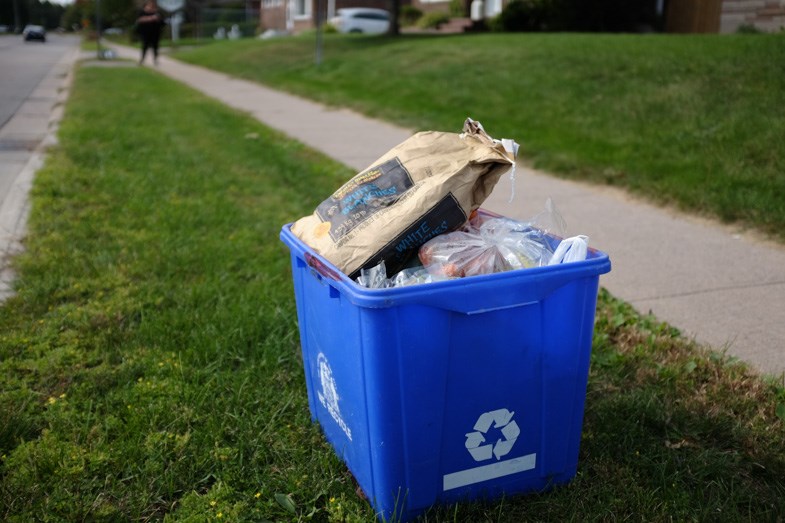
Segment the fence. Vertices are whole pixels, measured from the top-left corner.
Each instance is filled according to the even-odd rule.
[[[256,36],[260,24],[259,9],[252,9],[200,8],[184,13],[185,21],[179,26],[179,37],[186,39],[212,39],[222,35],[228,36],[235,25],[240,36],[245,38]],[[171,24],[168,24],[164,34],[164,38],[171,38]]]

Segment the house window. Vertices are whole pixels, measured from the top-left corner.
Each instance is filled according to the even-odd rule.
[[[293,4],[294,12],[294,17],[299,18],[309,18],[311,15],[311,0],[294,0]]]

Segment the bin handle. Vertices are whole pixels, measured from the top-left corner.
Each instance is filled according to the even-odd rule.
[[[322,276],[335,281],[340,281],[341,277],[338,273],[323,263],[315,256],[307,252],[305,254],[305,258],[307,265],[315,270]]]
[[[459,312],[470,316],[473,315],[499,311],[509,309],[524,307],[541,303],[539,300],[529,300],[531,301],[519,302],[500,306],[477,309],[463,310],[455,310],[455,312]]]

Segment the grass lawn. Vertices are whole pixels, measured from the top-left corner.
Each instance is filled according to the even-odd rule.
[[[785,241],[785,70],[785,35],[680,35],[514,34],[490,34],[440,37],[360,37],[325,35],[322,66],[314,66],[314,35],[288,39],[223,42],[176,54],[177,58],[290,91],[331,104],[352,107],[364,113],[416,129],[457,130],[467,115],[481,121],[497,136],[514,138],[522,144],[522,157],[535,166],[567,176],[625,187],[654,201],[751,227]]]
[[[26,252],[17,259],[18,294],[0,307],[0,520],[19,523],[33,521],[260,521],[372,522],[373,512],[309,418],[287,249],[277,240],[281,225],[307,213],[351,173],[345,168],[147,68],[79,68],[56,146],[36,180]],[[578,476],[570,485],[550,492],[430,510],[425,522],[638,520],[647,521],[777,521],[785,512],[785,389],[721,355],[703,352],[667,327],[600,292]]]

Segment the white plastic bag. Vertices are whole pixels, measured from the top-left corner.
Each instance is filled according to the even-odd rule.
[[[548,265],[555,265],[563,263],[567,263],[586,260],[587,255],[589,238],[584,235],[580,235],[562,240],[555,251]]]

